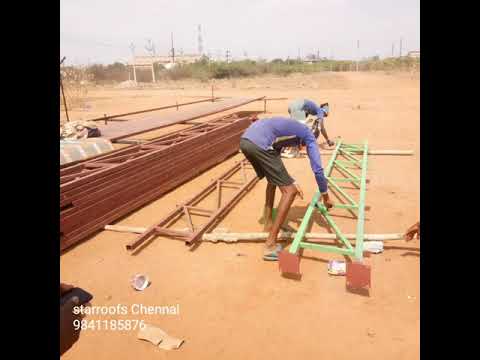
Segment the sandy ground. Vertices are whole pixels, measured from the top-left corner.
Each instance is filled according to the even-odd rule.
[[[345,278],[327,275],[327,261],[343,257],[306,250],[301,265],[302,279],[297,281],[281,277],[276,263],[268,263],[261,260],[262,245],[249,243],[223,244],[202,243],[195,251],[189,251],[182,242],[158,237],[135,256],[128,255],[124,247],[135,235],[103,231],[61,256],[61,281],[80,286],[94,293],[94,306],[128,306],[128,315],[90,315],[85,320],[135,319],[156,325],[174,336],[184,338],[185,342],[179,350],[168,352],[136,339],[136,331],[84,330],[79,341],[66,355],[65,359],[236,359],[280,358],[285,359],[419,359],[420,244],[418,240],[390,242],[382,254],[374,255],[368,260],[372,267],[372,288],[369,298],[345,292]],[[367,138],[372,149],[413,149],[416,155],[407,157],[373,156],[369,157],[367,203],[370,208],[366,213],[365,232],[370,233],[402,232],[419,218],[419,80],[408,74],[341,73],[228,81],[216,82],[216,96],[233,96],[304,97],[331,103],[331,115],[325,123],[331,137],[342,136],[346,142],[357,143]],[[94,89],[88,93],[91,111],[73,111],[72,115],[83,118],[169,104],[211,94],[210,84],[185,83],[162,84],[158,89],[141,90],[121,89]],[[238,154],[117,223],[135,226],[149,226],[192,194],[196,192],[242,157]],[[261,230],[260,219],[266,183],[263,179],[241,201],[218,226],[237,232]],[[295,200],[287,221],[289,226],[297,229],[308,203],[317,188],[307,159],[285,159],[288,170],[301,184],[305,194],[304,200]],[[132,314],[131,304],[158,305],[179,305],[179,315]],[[128,282],[135,273],[147,273],[153,283],[144,292],[134,292]],[[288,100],[268,103],[268,116],[286,113]],[[355,220],[336,216],[339,225],[346,232],[354,232]],[[315,215],[311,231],[325,232],[323,225]],[[264,104],[259,102],[241,109],[262,109]],[[324,155],[322,161],[325,166],[329,157]]]

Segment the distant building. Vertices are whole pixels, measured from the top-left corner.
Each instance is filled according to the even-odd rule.
[[[129,66],[144,67],[151,67],[153,63],[158,63],[163,65],[172,64],[172,56],[135,56],[134,61],[130,60],[128,63]],[[174,58],[176,64],[186,64],[193,63],[201,59],[202,57],[201,55],[191,54],[183,54],[181,55],[175,55],[175,60]]]
[[[408,52],[407,56],[413,58],[420,58],[420,51],[412,51]]]

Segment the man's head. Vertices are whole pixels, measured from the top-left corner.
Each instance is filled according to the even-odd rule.
[[[329,105],[328,103],[324,103],[320,105],[320,108],[323,112],[325,117],[328,117],[330,109],[329,111]]]

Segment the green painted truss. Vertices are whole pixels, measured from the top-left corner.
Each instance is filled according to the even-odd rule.
[[[340,229],[334,221],[324,205],[320,200],[321,196],[320,191],[315,194],[304,216],[298,231],[288,251],[291,254],[298,254],[300,249],[309,249],[332,253],[335,253],[348,256],[358,261],[363,261],[365,205],[366,179],[367,169],[368,143],[366,140],[363,145],[350,144],[346,144],[339,140],[325,170],[325,174],[330,189],[336,192],[340,198],[344,200],[344,203],[335,203],[334,208],[344,209],[355,214],[357,219],[356,232],[356,240],[354,245],[343,235]],[[335,232],[340,242],[340,246],[318,244],[305,241],[304,236],[310,223],[313,214],[315,210],[319,211],[321,215]],[[351,183],[359,190],[358,201],[344,191],[341,185],[345,183]],[[338,173],[342,174],[341,177],[331,177],[332,169],[336,169]]]

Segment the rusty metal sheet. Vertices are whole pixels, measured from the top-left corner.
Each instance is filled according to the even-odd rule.
[[[150,116],[136,120],[125,122],[118,122],[98,125],[102,136],[113,142],[120,139],[145,132],[162,128],[168,126],[211,115],[238,107],[256,101],[263,99],[264,97],[256,98],[235,98],[204,104],[197,106],[193,109],[184,110],[180,112],[167,115],[162,115]]]

